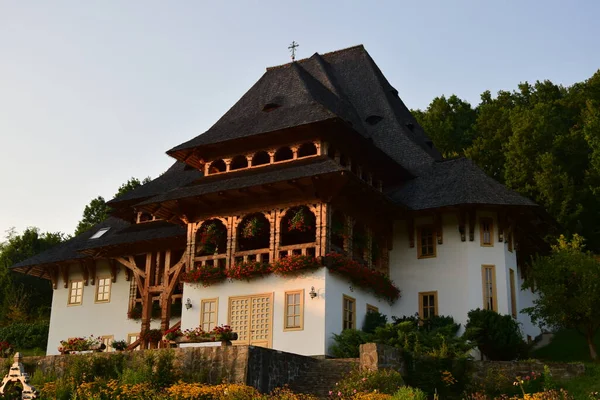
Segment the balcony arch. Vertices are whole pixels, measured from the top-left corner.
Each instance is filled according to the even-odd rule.
[[[298,150],[297,156],[298,158],[310,156],[318,154],[317,153],[317,148],[315,144],[311,142],[309,142],[301,145]]]
[[[293,152],[290,147],[283,147],[278,149],[275,153],[275,162],[289,160],[293,159]]]
[[[289,209],[281,220],[280,225],[280,244],[284,246],[309,243],[314,243],[316,240],[316,218],[313,212],[306,206],[297,206]]]
[[[260,151],[256,153],[255,153],[252,159],[252,166],[256,166],[265,165],[270,163],[270,155],[265,151]]]
[[[219,173],[226,172],[226,165],[224,161],[225,160],[220,159],[213,161],[209,166],[208,170],[208,174],[214,174]]]
[[[335,210],[332,215],[331,238],[331,243],[334,251],[344,252],[345,247],[345,243],[347,236],[346,217],[341,211]]]
[[[263,213],[254,213],[245,216],[239,224],[237,230],[237,243],[238,251],[244,251],[262,249],[270,248],[270,232],[271,228],[270,223]]]
[[[363,224],[358,223],[353,227],[352,238],[352,248],[353,258],[358,261],[367,262],[366,255],[369,244],[369,239],[367,230]]]
[[[227,229],[221,220],[217,219],[210,219],[202,223],[196,234],[195,252],[196,256],[203,256],[221,254],[225,254],[227,249]]]
[[[248,167],[248,161],[246,156],[242,155],[238,155],[232,158],[230,165],[230,171],[235,170],[246,168]]]

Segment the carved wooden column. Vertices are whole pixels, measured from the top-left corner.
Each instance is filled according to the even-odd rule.
[[[270,157],[270,162],[272,165],[275,161],[275,150],[269,150],[267,151]]]
[[[250,155],[246,155],[247,163],[248,167],[251,167],[252,165],[252,160],[254,155],[252,154]]]
[[[351,216],[346,216],[345,227],[346,228],[344,244],[344,249],[348,256],[352,257],[353,245],[353,229],[355,221],[354,218],[350,217]]]
[[[372,250],[373,234],[372,230],[368,227],[367,226],[366,233],[367,239],[367,243],[365,252],[365,256],[367,263],[368,267],[371,268],[373,267],[372,256]]]
[[[293,155],[293,159],[297,159],[298,157],[298,152],[299,146],[291,146],[290,148],[292,151]]]
[[[170,282],[170,276],[169,272],[172,265],[171,254],[171,250],[166,250],[164,256],[164,267],[162,277],[162,283],[163,289],[161,293],[161,329],[163,332],[169,329],[171,314],[171,309],[170,305],[171,301],[171,295],[168,290]]]
[[[197,223],[188,223],[187,226],[188,235],[187,246],[186,251],[189,257],[190,261],[186,267],[186,272],[195,267],[195,261],[194,263],[195,253],[195,249],[196,235],[201,223],[199,222]]]
[[[278,221],[280,221],[279,216],[279,209],[272,209],[269,213],[268,222],[269,220],[270,227],[269,250],[269,254],[270,262],[274,262],[277,258],[277,250],[279,246],[279,239],[278,241],[279,233],[279,226]]]
[[[141,328],[141,332],[145,332],[150,329],[152,306],[152,296],[149,289],[150,283],[150,278],[152,275],[152,253],[146,253],[145,272],[145,276],[146,274],[145,283],[142,292],[142,307]],[[147,348],[148,340],[142,340],[142,348]]]
[[[329,203],[321,203],[320,210],[320,234],[320,241],[321,255],[327,255],[331,250],[331,237],[332,215],[333,214],[331,206]]]
[[[234,265],[235,262],[234,257],[235,252],[237,248],[237,233],[238,227],[242,219],[240,216],[233,216],[232,219],[231,234],[230,232],[231,238],[231,242],[229,250],[229,262],[228,266]]]
[[[229,172],[230,170],[230,166],[232,159],[228,158],[230,159],[224,159],[224,161],[226,165],[226,170],[224,171]]]
[[[321,155],[326,154],[326,142],[316,141],[314,144],[316,148],[317,153],[316,154],[320,156]]]
[[[235,250],[235,230],[233,221],[236,217],[231,216],[226,218],[226,223],[225,225],[227,230],[226,255],[226,269],[229,269],[233,262],[232,258]]]

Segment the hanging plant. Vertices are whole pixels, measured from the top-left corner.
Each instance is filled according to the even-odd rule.
[[[154,343],[161,341],[163,336],[163,332],[159,329],[150,329],[143,332],[141,332],[141,339],[149,342]]]
[[[225,232],[221,228],[215,221],[202,227],[198,237],[197,253],[202,254],[215,254],[219,252],[219,246],[222,242],[225,235]]]
[[[249,281],[255,278],[261,277],[270,273],[271,272],[271,268],[270,264],[257,261],[248,261],[236,263],[227,270],[227,275],[230,279],[235,280],[244,280]]]
[[[314,216],[303,207],[299,207],[293,215],[288,221],[288,231],[307,232],[314,228]]]
[[[129,319],[137,320],[141,319],[142,313],[142,304],[140,303],[136,303],[130,310],[127,315]]]
[[[270,269],[276,274],[284,276],[289,275],[294,275],[306,271],[312,271],[322,267],[321,263],[315,257],[307,255],[293,255],[281,258],[274,262]]]
[[[199,264],[196,264],[195,268],[188,272],[184,272],[181,276],[180,281],[183,282],[190,283],[201,284],[205,287],[222,282],[227,278],[227,276],[223,268],[217,265],[212,266],[208,265],[203,266]]]
[[[255,238],[261,234],[264,228],[265,224],[263,220],[259,219],[257,215],[246,220],[241,230],[241,236],[246,239]]]

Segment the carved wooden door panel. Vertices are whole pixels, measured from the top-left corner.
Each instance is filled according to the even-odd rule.
[[[252,345],[264,347],[271,347],[272,337],[273,293],[257,295],[234,297],[230,297],[229,302],[229,324],[234,332],[238,332],[238,340],[232,342],[237,345]]]

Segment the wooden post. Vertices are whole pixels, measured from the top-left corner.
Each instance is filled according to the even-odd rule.
[[[151,283],[150,278],[152,275],[152,253],[147,253],[146,256],[145,268],[145,272],[146,276],[144,285],[141,289],[142,305],[141,332],[144,332],[150,329],[151,318],[152,308],[152,296],[150,292],[149,287]],[[148,344],[148,340],[142,340],[142,348],[146,348]]]
[[[269,261],[274,262],[278,258],[277,256],[278,242],[279,244],[278,238],[280,222],[279,214],[278,209],[275,208],[270,211],[269,216],[269,222],[271,227],[270,231],[269,252]]]

